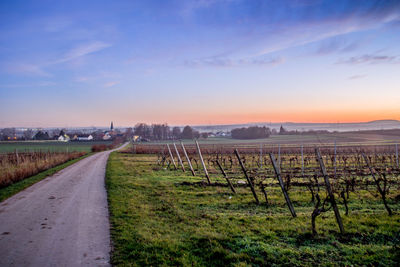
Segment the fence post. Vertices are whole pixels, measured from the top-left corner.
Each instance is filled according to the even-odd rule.
[[[226,180],[229,186],[233,193],[236,193],[235,188],[234,189],[233,185],[228,177],[226,173],[221,165],[217,159],[216,162],[218,166],[221,171],[221,172]]]
[[[336,219],[340,229],[341,234],[344,234],[344,229],[340,215],[334,196],[329,179],[324,163],[319,150],[318,148],[315,148],[315,153],[321,169],[321,171],[324,177],[326,187],[329,195],[329,199],[330,201],[335,214]]]
[[[173,143],[175,149],[178,159],[179,162],[182,168],[182,171],[185,172],[185,169],[181,158],[178,150],[175,143]]]
[[[176,171],[177,167],[175,163],[175,161],[173,155],[169,146],[169,144],[167,144],[167,146],[169,153],[171,159],[175,169]]]
[[[284,184],[282,179],[279,165],[277,165],[275,158],[273,154],[274,153],[269,153],[270,158],[273,165],[274,171],[275,169],[276,176],[279,182],[280,186],[285,198],[286,202],[293,217],[295,217],[297,216],[295,212],[294,208],[288,194],[285,189]]]
[[[337,166],[336,162],[337,156],[337,150],[336,141],[335,139],[334,146],[334,176],[336,180],[337,172]]]
[[[17,162],[17,165],[19,165],[19,158],[18,151],[19,150],[15,149],[15,153]]]
[[[304,160],[303,149],[303,145],[301,145],[301,160],[302,172],[302,176],[304,176]]]
[[[254,188],[253,184],[248,176],[247,172],[245,168],[245,167],[242,162],[239,154],[237,149],[235,149],[234,152],[238,159],[239,163],[246,178],[250,187],[257,204],[258,205],[260,204]]]
[[[207,179],[209,184],[211,184],[211,183],[207,169],[203,159],[199,145],[197,141],[197,140],[195,141],[196,145],[197,151],[199,155],[200,160],[202,164],[205,174],[205,175]]]
[[[188,164],[189,166],[193,176],[195,176],[196,175],[191,163],[190,158],[188,156],[185,148],[182,141],[180,142],[181,144],[181,146],[184,154],[188,162]]]
[[[278,163],[279,169],[281,166],[281,152],[280,154],[281,149],[281,145],[279,143],[278,148]]]

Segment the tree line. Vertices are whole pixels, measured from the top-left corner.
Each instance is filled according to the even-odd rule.
[[[236,128],[232,130],[231,131],[231,137],[234,139],[258,139],[267,138],[271,135],[293,135],[316,134],[320,134],[329,133],[329,131],[325,130],[313,130],[303,131],[291,130],[291,131],[286,129],[282,126],[280,127],[279,132],[275,129],[271,129],[267,127],[251,126],[252,127],[248,127]]]
[[[150,140],[169,140],[176,139],[174,140],[181,139],[196,139],[202,137],[206,139],[208,135],[205,133],[201,134],[188,125],[183,128],[183,130],[179,127],[173,127],[172,129],[166,124],[155,124],[149,125],[145,123],[139,123],[134,126],[133,135],[139,136],[143,141]]]
[[[236,129],[231,130],[231,137],[235,139],[253,139],[268,138],[271,134],[271,130],[267,127],[251,126],[253,127],[234,128]]]

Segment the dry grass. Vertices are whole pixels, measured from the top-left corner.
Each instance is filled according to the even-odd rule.
[[[98,145],[93,145],[91,149],[92,152],[99,152],[107,150],[112,149],[115,147],[113,144],[108,145],[102,144],[96,144]]]
[[[51,153],[36,152],[32,153],[14,154],[16,153],[2,155],[0,159],[0,188],[2,188],[19,181],[66,162],[70,160],[78,158],[86,154],[86,152],[57,153]]]

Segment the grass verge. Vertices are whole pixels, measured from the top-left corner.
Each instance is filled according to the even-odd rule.
[[[248,188],[237,188],[237,194],[233,195],[227,187],[217,187],[182,185],[184,181],[201,181],[200,177],[191,177],[180,172],[163,170],[155,166],[156,157],[148,155],[136,155],[114,152],[110,156],[107,166],[106,177],[110,215],[111,235],[113,247],[112,264],[119,266],[272,266],[276,265],[299,266],[349,266],[353,265],[380,266],[398,266],[400,257],[400,227],[399,202],[390,202],[396,214],[389,217],[379,199],[375,199],[366,191],[350,197],[350,214],[346,217],[342,208],[341,212],[346,232],[345,236],[340,236],[332,211],[322,214],[317,220],[318,237],[312,237],[311,230],[310,216],[313,209],[309,194],[306,190],[298,189],[290,192],[298,217],[292,219],[278,187],[268,188],[270,206],[256,205]]]
[[[82,159],[92,155],[92,153],[89,153],[83,156],[66,162],[57,166],[44,171],[38,174],[25,179],[0,189],[0,202],[14,195],[32,185],[47,177],[52,175],[61,170],[77,162]]]

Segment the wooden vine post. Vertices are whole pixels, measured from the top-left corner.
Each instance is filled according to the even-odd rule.
[[[304,156],[303,149],[303,145],[301,145],[301,161],[302,175],[304,178]]]
[[[336,203],[332,189],[327,172],[321,156],[320,152],[318,148],[315,149],[316,156],[320,166],[322,174],[323,174],[327,191],[328,191],[330,203],[334,211],[338,226],[339,226],[341,234],[344,234],[344,229],[340,214]]]
[[[216,160],[216,163],[221,171],[221,172],[226,180],[229,186],[233,193],[236,193],[235,188],[234,189],[233,185],[227,175],[223,168],[218,160]]]
[[[211,184],[211,183],[207,169],[203,159],[199,145],[197,141],[197,140],[195,141],[196,145],[197,151],[199,155],[200,160],[204,170],[206,178],[207,178],[209,184]]]
[[[244,165],[243,164],[237,149],[235,149],[234,152],[236,156],[238,159],[239,163],[246,178],[250,187],[257,204],[258,205],[260,204],[256,193],[254,187],[254,186],[247,173],[247,171]]]
[[[336,141],[335,139],[334,146],[334,176],[336,180],[337,172],[337,162],[336,164],[337,156],[337,148]]]
[[[175,143],[173,143],[175,149],[176,155],[177,153],[178,160],[181,166],[183,172],[185,172],[185,169],[181,158],[178,150]]]
[[[287,204],[292,216],[295,217],[297,216],[295,212],[294,208],[287,192],[285,188],[283,180],[282,180],[280,168],[276,161],[274,156],[273,153],[269,153],[270,158],[273,165],[274,170],[277,178],[279,182],[280,186],[285,198]]]
[[[167,144],[167,146],[169,153],[171,159],[175,169],[176,171],[177,168],[173,155],[169,146],[169,144]]]
[[[138,153],[136,152],[137,150],[137,145],[132,146],[134,147],[134,154]]]
[[[280,169],[281,166],[281,146],[279,143],[278,148],[278,165]]]
[[[195,176],[196,175],[191,163],[190,159],[187,154],[186,150],[181,140],[181,146],[184,154],[186,158],[191,171],[193,176]]]
[[[20,162],[19,159],[18,150],[16,149],[15,148],[15,152],[17,164],[18,166]]]

